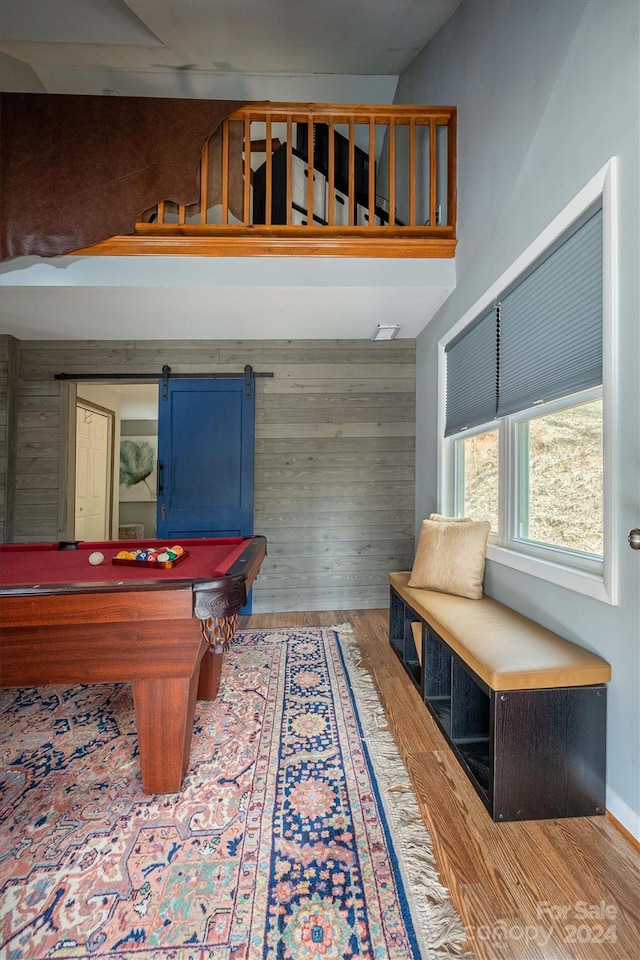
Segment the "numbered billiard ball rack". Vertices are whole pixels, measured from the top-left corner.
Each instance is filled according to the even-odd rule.
[[[190,554],[188,550],[184,550],[182,554],[171,560],[164,561],[152,560],[148,560],[128,559],[113,557],[111,562],[115,565],[121,565],[134,566],[140,569],[148,569],[152,568],[171,569],[188,558]]]

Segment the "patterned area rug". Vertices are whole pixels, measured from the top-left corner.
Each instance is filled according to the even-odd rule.
[[[462,955],[464,932],[434,868],[430,842],[370,678],[358,665],[358,651],[349,626],[239,632],[227,655],[218,700],[197,705],[191,765],[181,794],[147,797],[140,791],[131,693],[127,684],[7,689],[0,694],[2,810],[0,955],[10,960],[53,958],[113,958],[117,960],[294,960],[421,960]]]

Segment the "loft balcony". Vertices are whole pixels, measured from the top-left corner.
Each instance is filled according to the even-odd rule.
[[[383,257],[388,258],[453,258],[456,246],[456,109],[452,107],[281,103],[246,105],[228,116],[204,147],[199,166],[200,200],[188,206],[163,201],[141,215],[132,234],[116,236],[73,252],[78,255],[277,256]]]

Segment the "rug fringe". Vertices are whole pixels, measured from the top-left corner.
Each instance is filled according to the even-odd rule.
[[[428,949],[428,957],[461,960],[472,960],[472,954],[466,951],[466,932],[445,888],[438,878],[432,840],[423,821],[409,776],[396,744],[389,730],[388,722],[373,679],[362,663],[362,656],[350,623],[332,626],[339,639],[363,730],[363,738],[368,748],[394,841],[401,852],[405,867],[404,878],[421,927],[419,939]]]

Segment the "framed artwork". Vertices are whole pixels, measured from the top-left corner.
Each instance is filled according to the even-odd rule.
[[[120,450],[120,478],[119,497],[121,502],[143,501],[150,502],[157,500],[157,435],[121,437]]]

